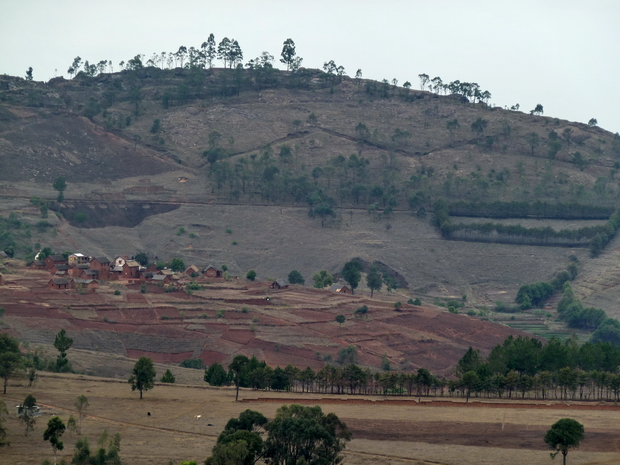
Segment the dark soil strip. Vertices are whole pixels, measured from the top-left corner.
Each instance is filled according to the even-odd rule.
[[[421,443],[517,449],[549,450],[543,439],[547,428],[533,427],[527,427],[523,425],[505,424],[503,429],[501,423],[447,422],[442,421],[432,422],[415,422],[384,420],[364,420],[343,418],[352,433],[355,439],[362,439],[390,441],[423,442]],[[588,430],[579,450],[602,452],[618,452],[620,448],[620,439],[616,432],[601,430],[594,431]]]

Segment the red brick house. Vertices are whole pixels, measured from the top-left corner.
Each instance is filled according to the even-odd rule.
[[[95,257],[91,259],[90,264],[90,270],[94,270],[99,272],[98,275],[98,279],[109,280],[113,279],[117,276],[112,277],[112,274],[110,268],[110,262],[108,258],[102,257]]]
[[[172,275],[153,274],[150,278],[147,278],[149,281],[157,284],[161,283],[162,284],[170,284],[172,281]]]
[[[204,271],[204,275],[209,278],[221,278],[222,276],[222,271],[217,269],[211,265],[209,265]]]
[[[351,290],[348,286],[339,284],[334,284],[328,289],[331,291],[338,292],[344,294],[352,294]]]
[[[70,281],[68,279],[64,278],[52,278],[49,282],[47,287],[51,288],[52,289],[68,289],[70,285]]]
[[[98,281],[93,279],[82,279],[79,278],[71,280],[70,287],[75,289],[87,291],[93,293],[98,289],[99,285]]]
[[[66,264],[55,264],[50,268],[49,269],[50,273],[58,275],[64,275],[68,274],[69,270],[69,266]]]
[[[34,261],[30,263],[29,267],[30,269],[39,270],[45,270],[46,268],[46,262],[42,260],[34,260]]]
[[[108,271],[110,270],[110,260],[104,257],[93,257],[90,262],[90,269],[99,270],[99,271],[103,270]]]
[[[57,254],[55,255],[51,255],[45,258],[46,267],[44,268],[47,270],[51,270],[51,268],[55,265],[60,265],[67,264],[67,261],[62,254]]]
[[[185,274],[189,276],[198,276],[200,273],[200,269],[195,265],[191,265],[185,270]]]
[[[122,270],[121,277],[127,279],[136,279],[140,277],[140,267],[139,263],[134,260],[126,260],[122,266]]]
[[[289,287],[289,284],[287,280],[283,279],[278,279],[270,284],[270,288],[273,289],[284,289]]]
[[[69,268],[68,273],[71,276],[75,278],[79,278],[86,271],[90,269],[89,264],[85,263],[81,263]]]

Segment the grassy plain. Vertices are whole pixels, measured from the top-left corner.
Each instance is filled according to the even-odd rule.
[[[208,456],[215,441],[228,419],[248,408],[260,411],[271,419],[281,404],[297,402],[321,405],[325,412],[333,412],[346,421],[355,436],[346,449],[344,463],[355,465],[381,463],[397,465],[406,464],[505,464],[512,465],[553,463],[542,439],[549,426],[559,418],[572,417],[585,424],[586,436],[580,449],[569,453],[570,464],[607,464],[620,463],[620,426],[617,422],[618,410],[611,406],[605,410],[576,410],[560,404],[552,408],[524,408],[516,402],[509,407],[471,402],[468,406],[459,401],[446,407],[418,405],[412,398],[403,403],[379,397],[308,395],[242,390],[240,397],[245,402],[235,402],[233,388],[213,388],[203,385],[157,385],[140,400],[125,381],[79,375],[41,373],[36,385],[29,388],[26,379],[11,380],[7,395],[2,397],[10,408],[10,417],[7,423],[11,445],[0,451],[1,464],[39,464],[46,459],[52,459],[52,448],[41,437],[51,415],[59,415],[66,422],[71,414],[76,415],[73,404],[78,395],[85,394],[90,402],[83,425],[83,433],[88,436],[93,449],[105,429],[111,436],[118,432],[122,435],[121,452],[123,463],[142,464],[178,464],[183,460],[196,460],[199,464]],[[35,431],[24,437],[22,425],[15,416],[14,406],[30,393],[34,395],[42,409]],[[66,447],[58,455],[70,462],[78,435],[67,431],[63,438]],[[361,403],[366,398],[374,402]]]

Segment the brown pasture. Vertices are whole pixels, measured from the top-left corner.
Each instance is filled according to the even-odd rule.
[[[35,386],[29,388],[26,379],[11,379],[7,395],[2,397],[9,407],[10,415],[7,425],[11,445],[0,450],[0,464],[39,464],[46,459],[52,459],[52,449],[42,438],[46,423],[52,415],[58,415],[66,422],[71,414],[76,415],[73,404],[78,395],[85,394],[90,402],[82,432],[89,437],[91,448],[95,448],[99,437],[105,429],[111,436],[118,432],[122,435],[121,454],[123,462],[137,465],[179,463],[183,460],[196,460],[199,464],[207,457],[218,435],[228,420],[248,408],[259,411],[271,419],[280,405],[296,402],[321,406],[324,412],[334,412],[347,423],[355,436],[346,449],[344,463],[355,465],[378,463],[395,464],[500,464],[516,465],[553,463],[542,439],[547,428],[559,418],[572,417],[585,424],[586,436],[580,448],[569,453],[570,464],[620,464],[620,426],[616,420],[620,410],[612,405],[596,409],[580,404],[485,403],[471,402],[467,405],[460,401],[449,402],[445,399],[426,400],[352,396],[308,395],[241,390],[240,402],[235,402],[233,388],[212,388],[198,383],[200,371],[195,370],[194,384],[157,385],[140,399],[123,380],[91,377],[82,375],[41,373]],[[16,418],[14,406],[30,393],[34,395],[42,409],[35,431],[24,437],[22,424]],[[70,461],[78,435],[67,431],[63,437],[65,447],[58,456]],[[179,374],[187,382],[187,370]]]

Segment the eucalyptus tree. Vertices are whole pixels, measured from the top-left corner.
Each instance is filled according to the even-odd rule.
[[[209,69],[212,68],[214,59],[217,57],[217,50],[214,35],[215,34],[211,33],[208,38],[206,42],[204,42],[201,46],[202,51],[205,57],[205,63]]]
[[[296,56],[296,49],[294,41],[289,38],[284,41],[281,56],[280,62],[286,64],[287,68],[287,71],[295,70],[298,69],[301,63],[302,59]]]
[[[420,87],[423,92],[430,79],[428,75],[424,73],[420,74],[418,76],[420,80]]]

